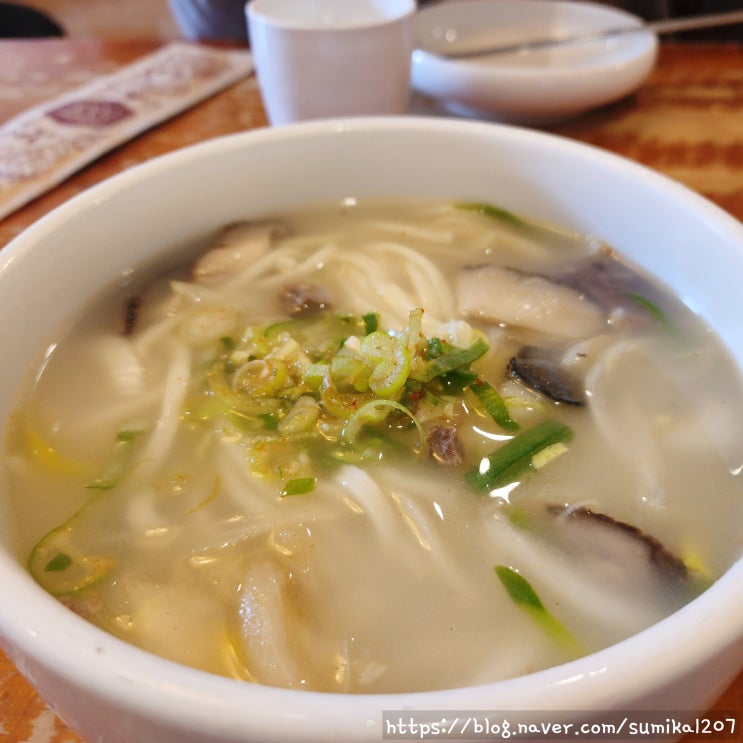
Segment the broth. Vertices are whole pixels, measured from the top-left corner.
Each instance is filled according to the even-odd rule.
[[[662,619],[699,594],[740,555],[743,502],[740,480],[743,406],[739,373],[716,338],[678,299],[595,240],[561,232],[486,205],[346,200],[222,230],[202,242],[199,255],[184,267],[111,291],[49,348],[13,418],[6,448],[19,552],[40,584],[90,622],[146,650],[206,671],[263,684],[348,693],[420,691],[489,682],[539,670],[611,645]]]

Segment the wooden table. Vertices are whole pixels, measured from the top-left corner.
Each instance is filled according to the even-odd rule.
[[[551,131],[610,150],[645,164],[688,185],[743,221],[743,46],[701,45],[663,45],[656,69],[643,87],[633,96],[555,128]],[[254,76],[250,77],[108,154],[51,191],[0,222],[0,247],[52,208],[111,175],[155,156],[208,138],[267,125]],[[110,72],[159,46],[157,41],[54,40],[50,41],[0,41],[0,124],[26,108]],[[75,743],[81,740],[48,709],[6,657],[0,652],[0,743]],[[715,705],[715,710],[738,713],[739,727],[743,726],[743,673]]]

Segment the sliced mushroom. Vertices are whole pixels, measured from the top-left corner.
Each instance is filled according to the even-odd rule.
[[[569,271],[560,275],[558,279],[560,283],[577,290],[603,309],[608,315],[622,309],[636,318],[647,313],[638,297],[653,302],[657,301],[658,293],[649,280],[626,264],[613,257],[611,253],[604,251],[579,264]]]
[[[455,278],[455,290],[458,308],[463,315],[525,328],[563,339],[577,339],[594,335],[600,331],[605,322],[604,314],[599,307],[573,288],[552,281],[544,277],[497,266],[481,266],[463,269]]]
[[[508,374],[521,382],[531,389],[550,398],[556,402],[577,406],[582,406],[586,404],[585,391],[579,379],[573,375],[564,367],[549,358],[524,354],[510,359],[508,366]]]
[[[659,584],[673,590],[688,584],[690,573],[683,561],[672,553],[658,540],[632,525],[586,507],[548,506],[548,512],[555,517],[553,524],[560,541],[569,548],[574,548],[583,558],[619,575],[628,581],[641,581],[651,584]]]
[[[318,284],[307,282],[299,282],[283,288],[280,298],[283,305],[290,314],[302,316],[309,315],[319,311],[332,308],[332,301],[326,288]]]
[[[255,223],[245,222],[231,225],[225,228],[215,245],[198,259],[193,268],[193,278],[196,282],[206,284],[217,284],[233,276],[238,272],[269,252],[273,238],[287,233],[286,227],[278,223],[270,222]]]
[[[454,426],[436,426],[429,431],[426,437],[429,449],[430,456],[436,461],[443,465],[452,466],[462,464],[464,460],[461,445],[456,427]]]

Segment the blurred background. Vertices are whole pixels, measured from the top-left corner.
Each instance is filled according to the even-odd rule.
[[[11,23],[7,14],[14,6],[23,5],[42,12],[61,28],[67,36],[87,37],[177,39],[186,35],[185,30],[175,20],[167,0],[31,0],[26,3],[0,3],[0,37],[20,35],[11,33]],[[683,16],[743,9],[743,0],[603,0],[608,4],[624,8],[648,20],[666,17]],[[743,23],[733,26],[710,31],[686,33],[677,37],[678,41],[710,38],[743,42]],[[211,3],[229,5],[233,0],[176,0],[182,5],[191,3],[202,6]],[[242,11],[243,0],[234,0],[240,15]]]
[[[172,39],[182,36],[170,11],[167,0],[30,0],[26,5],[44,12],[57,21],[69,36],[86,37],[133,38],[155,38]]]

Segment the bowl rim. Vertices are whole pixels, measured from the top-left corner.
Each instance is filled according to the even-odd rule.
[[[266,9],[264,5],[273,0],[248,0],[245,6],[246,16],[249,22],[261,24],[281,32],[306,33],[357,33],[361,31],[371,31],[388,27],[404,22],[416,13],[416,0],[385,0],[381,3],[368,3],[374,11],[373,15],[326,24],[314,19],[306,18],[293,18],[291,11],[286,13],[276,9]]]
[[[525,66],[515,65],[500,65],[486,59],[472,58],[445,58],[419,45],[418,28],[429,18],[448,14],[451,4],[435,3],[419,10],[413,21],[414,46],[413,65],[431,67],[429,74],[446,73],[452,76],[471,77],[483,80],[514,79],[522,82],[527,79],[537,77],[546,77],[556,82],[608,74],[615,75],[625,69],[655,56],[658,45],[658,35],[649,30],[638,30],[636,34],[616,39],[616,46],[609,55],[591,54],[589,63],[584,59],[580,65],[565,64]],[[580,11],[591,10],[610,20],[640,27],[643,19],[622,9],[588,0],[457,0],[463,14],[474,6],[515,7],[531,4],[537,6],[562,7]]]
[[[37,663],[50,667],[78,687],[109,699],[125,699],[185,728],[206,724],[215,729],[215,709],[222,715],[218,726],[236,731],[256,714],[273,718],[269,730],[287,735],[319,729],[330,722],[331,729],[363,719],[376,725],[383,709],[415,709],[492,708],[494,698],[504,700],[505,707],[520,699],[533,699],[542,694],[557,709],[575,710],[565,705],[577,689],[589,687],[606,699],[647,687],[702,662],[710,654],[722,652],[741,635],[735,618],[743,612],[743,558],[739,560],[700,597],[660,622],[623,641],[581,659],[513,679],[457,689],[375,695],[352,695],[280,689],[251,685],[182,666],[136,648],[100,630],[66,609],[36,584],[7,547],[0,550],[0,576],[6,593],[21,599],[20,605],[0,601],[0,643],[33,681]],[[13,264],[33,253],[35,242],[92,206],[110,201],[151,175],[178,167],[181,163],[228,154],[243,147],[278,146],[282,141],[335,136],[341,131],[364,137],[376,131],[438,132],[451,136],[467,136],[471,131],[505,142],[531,140],[642,178],[654,188],[669,193],[735,243],[743,246],[743,225],[719,207],[666,176],[617,155],[565,137],[502,124],[413,116],[409,117],[365,117],[306,122],[278,128],[264,128],[220,137],[162,155],[114,176],[61,204],[12,240],[0,254],[0,282]],[[645,675],[640,682],[631,672],[639,653],[644,659]],[[695,637],[683,657],[675,652],[680,638]],[[78,646],[80,653],[69,653],[67,643]]]

